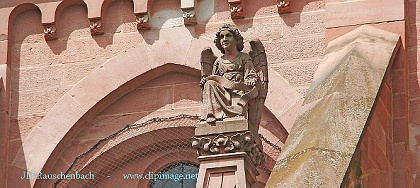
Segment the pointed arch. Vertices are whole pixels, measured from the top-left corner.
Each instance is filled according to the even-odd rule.
[[[54,155],[59,155],[63,145],[58,143],[65,143],[69,141],[75,133],[81,130],[81,128],[90,118],[98,113],[113,101],[117,99],[134,88],[156,77],[175,70],[179,72],[199,75],[199,64],[190,56],[195,55],[190,53],[185,57],[187,61],[176,61],[173,63],[163,63],[160,61],[153,61],[154,58],[149,57],[150,53],[145,45],[140,45],[125,52],[106,62],[79,82],[65,94],[59,100],[33,129],[18,153],[14,159],[12,164],[18,167],[26,166],[29,171],[38,172],[44,169],[50,169],[52,164],[46,164],[47,160],[54,160]],[[277,74],[270,70],[271,77],[269,94],[267,100],[266,105],[273,115],[282,122],[281,118],[288,119],[287,113],[294,105],[298,104],[301,99],[294,89],[282,78]]]

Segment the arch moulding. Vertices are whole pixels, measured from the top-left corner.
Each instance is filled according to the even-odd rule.
[[[106,62],[80,81],[67,92],[60,99],[34,128],[14,159],[12,164],[20,168],[33,172],[40,172],[51,155],[54,150],[60,151],[60,142],[65,142],[64,138],[68,134],[70,130],[74,131],[76,124],[82,124],[85,114],[96,114],[108,105],[100,101],[109,95],[113,95],[112,99],[117,99],[133,88],[132,84],[139,85],[148,81],[160,75],[176,70],[181,72],[185,72],[195,70],[199,71],[200,68],[198,51],[208,45],[208,41],[194,40],[192,46],[198,47],[191,50],[186,56],[181,59],[174,59],[172,63],[162,62],[165,59],[164,54],[157,55],[149,51],[146,44],[142,44],[125,52]],[[290,110],[295,106],[300,106],[302,100],[299,94],[280,76],[272,70],[269,70],[270,79],[269,88],[269,92],[266,103],[266,107],[270,110],[289,132],[291,126],[282,122],[288,122]]]

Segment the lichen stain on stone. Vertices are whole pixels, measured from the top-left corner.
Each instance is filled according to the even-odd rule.
[[[282,183],[275,185],[266,184],[266,187],[298,187],[305,185],[304,187],[328,187],[332,181],[341,176],[340,169],[348,165],[347,161],[351,159],[351,154],[337,151],[327,150],[319,148],[309,148],[290,156],[282,160],[278,161],[273,172],[279,175],[273,180],[280,179],[286,180],[290,183]],[[322,173],[318,172],[322,168]]]
[[[324,98],[318,102],[300,116],[295,124],[295,131],[291,133],[289,137],[290,141],[288,145],[284,148],[282,156],[289,155],[310,147],[318,147],[340,151],[350,152],[354,150],[354,148],[363,129],[364,123],[368,116],[368,110],[373,104],[373,98],[369,98],[354,96],[348,96],[342,93],[336,92]]]

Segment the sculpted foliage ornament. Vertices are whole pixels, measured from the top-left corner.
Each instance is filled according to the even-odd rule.
[[[91,35],[93,36],[97,35],[101,35],[104,34],[102,22],[101,18],[92,18],[88,19],[90,20],[90,27]]]
[[[54,23],[46,23],[48,24],[43,24],[44,28],[44,36],[45,40],[50,41],[48,40],[53,40],[57,39],[56,27]]]
[[[187,25],[195,24],[197,23],[196,18],[196,14],[194,8],[191,8],[187,9],[183,9],[183,14],[184,24]]]
[[[244,18],[243,8],[241,2],[229,2],[230,10],[231,14],[231,18],[234,19]]]
[[[291,12],[290,7],[289,0],[277,0],[277,4],[276,2],[278,9],[278,13],[280,14],[289,13]]]
[[[139,13],[134,15],[136,16],[137,28],[139,30],[146,30],[151,28],[149,22],[149,17],[147,13]]]
[[[201,138],[193,137],[192,145],[198,152],[200,156],[212,155],[219,154],[241,152],[246,152],[251,159],[254,165],[258,166],[264,162],[264,155],[262,145],[257,143],[255,139],[260,139],[253,136],[250,131],[243,133],[238,133],[234,135],[230,136],[226,136],[222,134],[216,136],[202,137]]]

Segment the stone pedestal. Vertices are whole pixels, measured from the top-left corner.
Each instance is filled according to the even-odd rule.
[[[253,128],[249,126],[248,121],[242,117],[227,119],[221,122],[216,122],[215,126],[202,122],[197,125],[193,139],[192,146],[196,148],[200,156],[198,158],[200,162],[199,174],[196,187],[199,188],[226,187],[235,187],[251,188],[256,187],[256,176],[259,174],[255,167],[264,163],[264,156],[261,142],[257,133]]]

